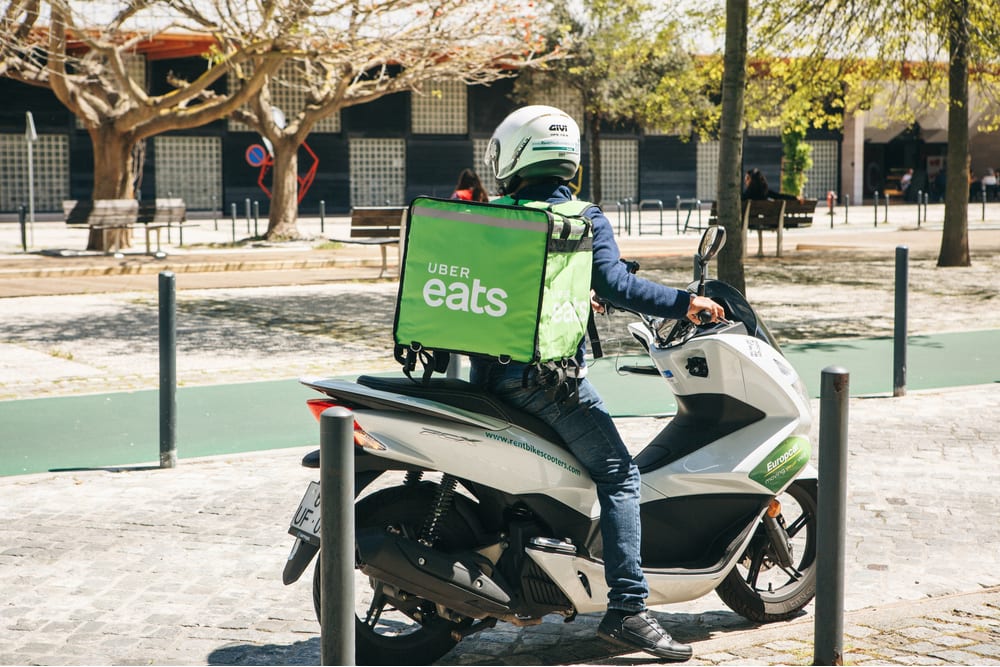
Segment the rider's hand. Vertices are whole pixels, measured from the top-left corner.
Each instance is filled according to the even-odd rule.
[[[696,324],[701,323],[698,317],[699,313],[707,310],[711,315],[711,322],[716,322],[724,318],[724,309],[710,298],[702,296],[692,295],[690,301],[687,316],[688,320]]]
[[[599,301],[595,291],[591,289],[591,306],[593,311],[598,314],[604,314],[606,310],[604,304]]]

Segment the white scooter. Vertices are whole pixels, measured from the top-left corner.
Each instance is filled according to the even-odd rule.
[[[356,381],[302,380],[328,397],[309,401],[316,416],[336,404],[353,410],[355,418],[357,592],[356,655],[358,664],[430,664],[462,639],[502,621],[521,626],[539,624],[544,615],[604,612],[607,600],[597,495],[588,474],[549,427],[462,380],[442,379],[420,384],[408,378],[361,377]],[[714,590],[731,609],[756,623],[783,620],[796,615],[815,595],[817,480],[809,461],[810,402],[801,381],[743,295],[725,283],[704,279],[707,263],[724,244],[724,228],[713,226],[703,236],[699,250],[702,278],[696,290],[723,305],[727,322],[701,325],[647,318],[628,327],[654,363],[633,371],[660,375],[677,399],[677,414],[634,459],[641,472],[642,563],[650,587],[649,606],[693,600]],[[311,484],[288,531],[297,538],[283,573],[286,585],[298,580],[318,550],[318,484]],[[318,562],[312,588],[318,618],[320,584]],[[303,465],[318,466],[318,452],[303,459]]]

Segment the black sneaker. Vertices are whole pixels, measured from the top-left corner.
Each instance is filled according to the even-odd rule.
[[[692,657],[693,651],[690,646],[677,642],[663,629],[655,618],[646,610],[639,612],[631,612],[609,609],[599,625],[597,632],[598,636],[620,646],[640,650],[664,659],[674,661],[685,661]]]

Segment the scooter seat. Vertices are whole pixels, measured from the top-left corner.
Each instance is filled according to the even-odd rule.
[[[565,447],[562,439],[551,426],[533,415],[516,409],[502,402],[499,398],[485,391],[479,386],[463,380],[439,378],[432,378],[425,382],[416,382],[406,377],[385,377],[362,375],[355,380],[359,384],[372,389],[427,399],[472,412],[507,421],[538,435],[555,444]]]

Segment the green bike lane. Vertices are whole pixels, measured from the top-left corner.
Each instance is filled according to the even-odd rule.
[[[80,469],[159,465],[159,401],[157,389],[77,396],[0,401],[0,476]],[[318,395],[292,379],[178,388],[176,442],[178,459],[317,444],[319,430],[304,401]],[[1000,382],[1000,329],[910,337],[907,352],[907,391]],[[819,396],[822,369],[840,365],[850,373],[851,396],[891,394],[893,378],[893,342],[891,338],[867,339],[843,339],[784,345],[783,352],[799,373],[812,397]],[[615,417],[669,416],[676,408],[667,385],[659,377],[620,373],[622,365],[645,363],[644,357],[606,357],[593,363],[589,375]]]

